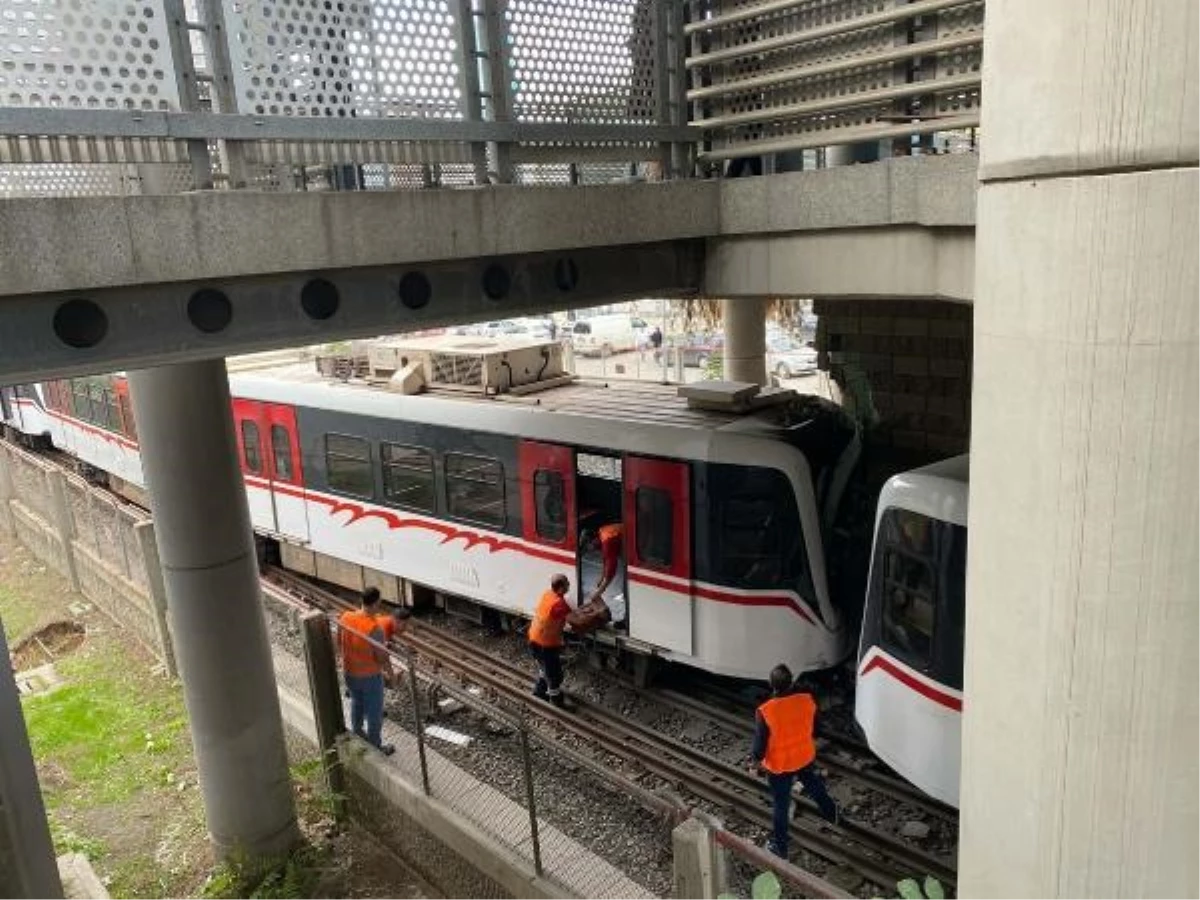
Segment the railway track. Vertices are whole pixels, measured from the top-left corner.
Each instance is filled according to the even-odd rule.
[[[491,656],[478,646],[437,629],[419,625],[402,636],[404,644],[440,670],[492,692],[499,699],[526,712],[547,731],[575,737],[600,750],[609,760],[589,759],[588,767],[611,776],[611,758],[639,774],[619,776],[644,799],[658,795],[645,781],[650,780],[681,795],[704,800],[729,816],[770,830],[770,801],[764,782],[741,769],[723,762],[674,738],[623,717],[599,705],[575,699],[575,709],[566,713],[530,695],[530,671]],[[875,829],[848,820],[834,827],[819,819],[810,801],[798,796],[801,815],[793,819],[791,835],[794,844],[835,866],[851,868],[873,885],[890,892],[901,878],[930,874],[952,887],[955,871],[942,860]],[[292,574],[273,569],[269,574],[269,580],[321,608],[343,608],[346,602]]]
[[[865,743],[829,730],[818,731],[819,760],[824,768],[867,789],[904,803],[928,815],[957,824],[957,811],[913,787],[906,782],[873,769],[873,756]],[[658,688],[653,691],[652,698],[681,712],[710,721],[714,725],[735,735],[740,739],[748,741],[751,735],[752,708],[746,707],[740,712],[713,705],[710,700],[671,689]]]

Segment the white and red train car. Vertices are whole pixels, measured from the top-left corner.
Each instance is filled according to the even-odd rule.
[[[625,614],[605,638],[633,650],[729,676],[759,678],[779,661],[801,672],[835,665],[853,648],[845,602],[836,601],[826,573],[824,542],[859,444],[855,430],[834,406],[808,403],[768,407],[745,414],[691,409],[668,388],[575,383],[546,389],[533,396],[400,395],[375,387],[324,380],[309,364],[230,377],[239,454],[253,523],[261,538],[279,544],[285,563],[329,577],[339,567],[353,567],[352,584],[388,575],[508,613],[528,616],[553,573],[566,571],[584,590],[594,584],[593,562],[577,552],[583,532],[613,521],[625,524],[624,559],[617,581]],[[4,388],[6,422],[25,435],[42,435],[88,464],[134,485],[143,484],[125,381],[119,375]]]
[[[960,768],[969,456],[964,455],[895,476],[884,485],[878,502],[872,558],[857,665],[855,717],[873,751],[899,773],[933,797],[958,807]]]

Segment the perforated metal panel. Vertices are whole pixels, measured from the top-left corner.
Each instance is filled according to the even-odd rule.
[[[189,164],[139,165],[113,165],[51,164],[33,165],[0,165],[0,198],[31,197],[124,196],[170,194],[190,190],[192,186],[192,172]]]
[[[162,4],[155,0],[1,0],[0,5],[0,102],[7,106],[163,110],[179,108]]]
[[[460,51],[450,2],[439,0],[224,0],[239,111],[262,114],[338,117],[355,116],[390,116],[456,119],[464,116],[459,67]]]
[[[519,121],[601,123],[647,123],[655,121],[655,48],[650,0],[606,0],[597,3],[574,0],[507,0],[503,3],[506,64],[511,75],[513,116]]]
[[[984,26],[984,2],[979,2],[968,6],[942,11],[937,16],[937,37],[949,37],[970,34],[982,35]],[[982,66],[982,44],[978,43],[956,49],[938,57],[937,73],[939,78],[970,73],[980,73]],[[967,90],[950,92],[937,96],[937,111],[942,114],[953,114],[979,108],[980,102],[980,90],[978,86]]]

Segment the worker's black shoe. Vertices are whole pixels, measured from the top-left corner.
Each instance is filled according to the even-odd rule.
[[[558,708],[564,711],[571,711],[575,709],[574,705],[567,700],[562,693],[549,696],[549,701]]]
[[[532,693],[534,697],[546,701],[550,699],[548,694],[545,689],[541,689],[535,688]]]
[[[378,749],[385,756],[390,756],[394,754],[395,750],[394,745],[388,744],[381,744]]]

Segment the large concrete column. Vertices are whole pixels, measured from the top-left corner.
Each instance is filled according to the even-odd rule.
[[[237,461],[228,383],[222,359],[131,372],[132,400],[166,592],[171,632],[183,683],[210,834],[218,856],[271,857],[286,851],[299,839],[274,674],[259,593],[257,566],[246,499]]]
[[[722,305],[725,339],[723,351],[724,375],[726,380],[766,384],[765,350],[766,300],[762,298],[723,299]]]
[[[0,772],[0,897],[64,897],[34,759],[29,743],[19,695],[11,665],[6,635],[0,622]]]
[[[1055,4],[1051,10],[1037,0],[1009,0],[989,6],[984,49],[982,148],[977,235],[971,490],[959,892],[963,896],[1197,896],[1198,454],[1197,243],[1197,4],[1133,0]]]

